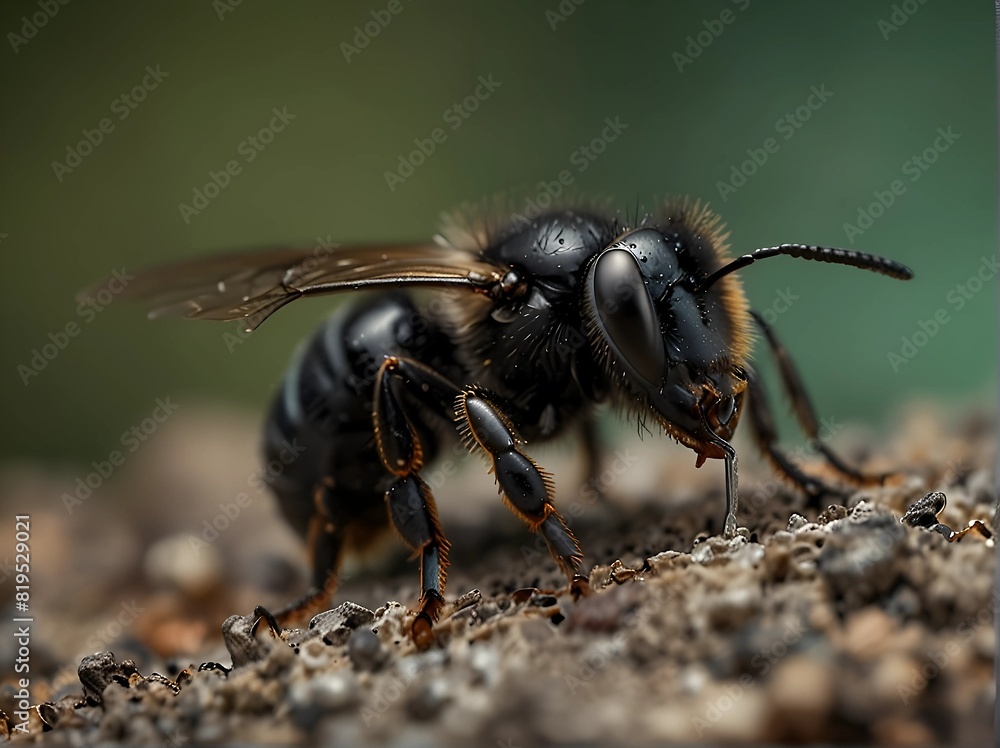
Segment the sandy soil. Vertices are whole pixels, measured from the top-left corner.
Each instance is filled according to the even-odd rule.
[[[77,473],[10,465],[0,476],[4,537],[14,537],[14,511],[30,506],[32,529],[31,709],[27,736],[14,729],[10,739],[83,745],[101,741],[175,746],[216,741],[416,745],[702,742],[862,742],[888,745],[993,744],[996,549],[976,533],[952,543],[938,530],[899,523],[906,508],[932,491],[943,491],[948,502],[937,519],[958,530],[976,518],[995,522],[994,423],[972,414],[947,427],[943,413],[924,403],[898,418],[887,441],[845,426],[832,439],[844,454],[872,469],[905,468],[888,486],[862,489],[813,509],[741,446],[742,536],[728,542],[719,537],[723,507],[721,464],[693,470],[693,454],[663,439],[620,439],[600,477],[583,485],[572,447],[533,451],[556,475],[560,502],[587,554],[591,594],[573,601],[547,554],[500,504],[478,461],[470,460],[438,490],[443,521],[453,547],[447,607],[432,648],[418,652],[407,636],[418,572],[390,537],[382,555],[349,564],[333,610],[306,627],[272,635],[263,624],[252,641],[247,634],[255,605],[279,606],[305,587],[302,546],[279,520],[267,494],[256,492],[256,424],[232,413],[194,406],[180,411],[89,498],[66,509]],[[15,726],[17,687],[9,676],[0,692],[0,708]],[[0,657],[13,663],[17,645],[5,636]],[[12,579],[5,578],[3,601],[13,600]],[[804,465],[822,473],[824,468],[805,452]],[[238,667],[198,669],[207,660]]]

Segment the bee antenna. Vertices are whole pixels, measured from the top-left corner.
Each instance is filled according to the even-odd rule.
[[[913,272],[905,265],[884,257],[854,250],[838,248],[796,244],[784,244],[776,246],[757,249],[751,253],[740,256],[700,281],[696,287],[697,292],[708,288],[721,278],[754,263],[759,260],[782,255],[786,255],[803,259],[846,265],[872,271],[902,280],[907,280],[913,278]]]

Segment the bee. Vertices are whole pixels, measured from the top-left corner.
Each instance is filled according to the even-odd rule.
[[[593,407],[604,402],[661,428],[665,434],[696,453],[699,468],[708,458],[726,461],[725,536],[737,534],[737,455],[730,442],[747,402],[755,441],[781,474],[813,496],[838,489],[800,470],[780,449],[765,393],[748,361],[755,327],[772,350],[801,427],[835,471],[851,482],[881,481],[852,468],[820,441],[816,416],[789,356],[764,318],[751,310],[735,272],[761,260],[784,256],[852,266],[904,280],[913,277],[910,269],[893,260],[853,250],[785,243],[730,258],[723,223],[707,206],[686,199],[666,201],[657,211],[631,219],[604,208],[579,206],[551,210],[532,218],[451,218],[432,242],[341,247],[323,254],[311,249],[282,249],[209,258],[139,273],[125,293],[152,304],[151,315],[241,321],[249,333],[282,306],[301,298],[350,291],[368,291],[339,306],[299,350],[277,390],[264,431],[264,458],[289,464],[269,481],[285,519],[307,540],[312,566],[312,589],[278,613],[283,620],[322,606],[336,589],[341,558],[391,526],[420,561],[420,594],[412,627],[414,641],[426,644],[443,607],[450,549],[424,471],[445,445],[458,439],[486,460],[505,505],[544,541],[575,595],[586,591],[581,547],[556,507],[553,477],[535,463],[524,446],[572,433],[581,434],[592,463],[599,457]],[[434,290],[428,302],[413,291]]]

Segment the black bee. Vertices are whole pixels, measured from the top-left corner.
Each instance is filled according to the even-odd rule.
[[[299,351],[276,395],[264,435],[267,461],[278,459],[292,442],[300,453],[271,483],[285,517],[307,540],[312,559],[313,589],[281,614],[289,617],[326,601],[336,586],[342,552],[362,546],[389,524],[421,559],[421,595],[412,634],[418,643],[428,641],[443,604],[449,545],[438,518],[434,497],[420,473],[448,440],[460,436],[471,450],[486,457],[506,505],[547,543],[550,553],[577,593],[585,590],[580,546],[556,508],[552,478],[525,453],[523,444],[580,431],[594,456],[593,404],[608,401],[662,427],[664,432],[697,453],[699,467],[709,457],[727,461],[726,535],[736,534],[737,490],[736,453],[729,443],[749,393],[750,417],[757,442],[781,472],[812,495],[833,489],[801,471],[776,447],[776,435],[762,389],[748,363],[754,324],[771,346],[802,426],[835,469],[852,481],[875,480],[849,467],[818,441],[817,421],[791,361],[762,317],[750,311],[739,281],[732,273],[756,261],[780,255],[850,265],[906,280],[911,270],[891,260],[852,250],[791,244],[760,249],[732,260],[726,254],[726,234],[718,217],[698,203],[667,202],[658,213],[629,221],[594,207],[554,210],[530,220],[516,217],[494,223],[452,220],[433,243],[362,246],[325,251],[289,249],[232,255],[148,271],[130,284],[126,294],[153,301],[152,314],[219,320],[245,320],[248,332],[283,305],[302,297],[345,291],[375,290],[338,308]],[[440,293],[420,304],[405,290],[424,287]]]

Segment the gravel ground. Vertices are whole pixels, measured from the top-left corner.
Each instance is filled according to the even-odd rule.
[[[783,485],[741,444],[742,536],[728,541],[719,537],[723,508],[721,464],[694,471],[692,454],[661,439],[622,439],[598,479],[581,484],[572,448],[533,451],[557,476],[559,502],[587,552],[591,593],[575,601],[548,556],[502,507],[473,459],[439,491],[443,523],[454,545],[447,606],[432,647],[419,652],[407,637],[417,582],[417,569],[391,541],[377,557],[350,563],[332,609],[303,628],[272,633],[264,622],[250,635],[257,604],[280,606],[305,586],[301,545],[280,522],[267,496],[254,491],[256,425],[235,414],[193,406],[181,411],[92,496],[68,509],[61,499],[78,475],[30,466],[9,466],[0,476],[5,518],[21,505],[32,509],[33,612],[30,733],[12,732],[11,740],[83,744],[123,742],[171,746],[212,742],[526,746],[551,743],[760,742],[860,742],[886,745],[993,744],[995,547],[977,532],[950,543],[941,528],[901,524],[906,509],[932,491],[943,491],[947,503],[936,519],[957,531],[976,518],[996,522],[993,419],[973,414],[947,425],[941,408],[921,403],[898,417],[887,440],[844,426],[832,441],[848,456],[874,470],[906,466],[887,486],[861,489],[815,508]],[[9,677],[0,691],[0,708],[15,725],[16,687]],[[3,641],[0,656],[12,663],[17,645]],[[803,464],[821,474],[824,468],[805,453]]]

